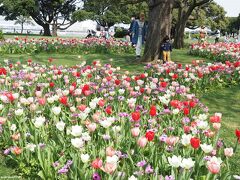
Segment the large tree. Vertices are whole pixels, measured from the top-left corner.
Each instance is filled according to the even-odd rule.
[[[223,31],[226,30],[227,25],[228,27],[229,21],[227,17],[226,18],[226,13],[223,7],[219,5],[215,2],[211,2],[211,3],[195,8],[190,17],[192,17],[188,20],[187,25],[187,27],[198,27],[202,25],[205,25],[214,30],[218,29]]]
[[[181,48],[183,48],[184,44],[184,31],[188,20],[194,9],[207,3],[211,2],[213,0],[176,0],[175,3],[176,8],[177,6],[178,14],[177,22],[176,24],[174,36],[174,47],[178,49]]]
[[[233,33],[234,36],[235,33],[239,33],[240,27],[240,13],[238,17],[230,17],[228,18],[229,22],[228,27],[227,25],[227,29],[226,31],[231,34]]]
[[[12,20],[16,19],[16,17],[20,15],[29,16],[39,25],[43,27],[45,36],[50,36],[51,34],[50,29],[50,25],[54,26],[53,27],[54,32],[55,34],[57,29],[65,29],[72,25],[72,24],[76,22],[76,20],[71,18],[73,13],[76,12],[77,8],[76,9],[76,4],[79,0],[0,0],[1,5],[0,10],[0,14],[6,16],[6,20]]]
[[[130,17],[135,14],[139,14],[142,11],[146,11],[147,7],[147,3],[145,2],[141,3],[141,1],[129,1],[121,0],[117,1],[113,0],[83,0],[84,4],[84,9],[88,12],[92,12],[92,14],[91,19],[96,21],[99,25],[104,27],[106,26],[110,27],[114,25],[116,23],[129,23],[130,21]]]
[[[148,31],[146,39],[146,43],[144,53],[144,55],[142,59],[143,62],[149,62],[158,59],[158,58],[160,54],[160,46],[162,42],[162,41],[166,35],[170,35],[171,27],[172,9],[174,4],[174,0],[149,0],[148,4],[149,8],[148,23]]]
[[[17,18],[14,24],[17,25],[15,24],[20,24],[21,26],[21,35],[23,32],[24,28],[24,24],[28,24],[34,26],[34,25],[31,18],[24,16],[20,15],[22,16],[17,17]]]

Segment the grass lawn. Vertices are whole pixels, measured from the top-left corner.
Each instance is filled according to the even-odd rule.
[[[121,69],[125,71],[127,70],[131,72],[142,71],[144,66],[138,63],[136,63],[135,56],[134,54],[86,54],[82,55],[82,54],[77,55],[69,54],[59,54],[55,53],[51,54],[45,53],[40,53],[38,54],[27,54],[29,55],[23,54],[5,54],[0,56],[0,62],[5,59],[8,59],[14,61],[18,61],[18,60],[27,62],[26,61],[26,60],[31,59],[36,62],[41,63],[48,63],[48,58],[51,57],[54,59],[54,64],[61,65],[75,65],[80,63],[85,60],[89,65],[92,61],[96,60],[101,60],[102,64],[111,63],[116,67],[121,67]],[[186,64],[187,63],[191,63],[193,59],[194,60],[206,60],[206,59],[195,56],[188,55],[188,50],[186,49],[179,50],[175,49],[172,53],[172,60],[178,63]],[[112,62],[109,60],[112,59]],[[78,57],[81,56],[81,58]]]
[[[240,128],[240,90],[240,85],[239,85],[235,87],[220,89],[219,91],[214,91],[204,94],[200,99],[204,104],[208,106],[210,113],[212,114],[216,112],[221,112],[223,116],[222,121],[222,126],[220,134],[220,137],[224,139],[225,142],[229,145],[234,148],[236,142],[235,129]],[[239,145],[237,154],[234,157],[230,158],[230,162],[232,171],[233,172],[239,175],[240,175],[240,145]]]
[[[235,135],[235,129],[240,127],[240,101],[235,101],[240,98],[240,86],[222,89],[217,91],[206,93],[199,99],[208,106],[211,114],[217,112],[223,113],[221,136],[225,141],[233,146],[236,140]],[[41,63],[48,63],[48,58],[50,57],[54,58],[54,64],[61,65],[73,65],[78,64],[85,60],[89,63],[95,60],[100,60],[103,64],[108,63],[112,63],[115,67],[119,66],[123,71],[127,70],[133,73],[140,71],[143,71],[143,64],[139,64],[135,62],[135,58],[134,54],[90,54],[84,55],[61,54],[57,54],[39,53],[41,54],[27,55],[0,55],[0,64],[4,59],[8,59],[14,61],[20,60],[21,61],[25,61],[31,59],[36,62]],[[172,53],[172,60],[178,63],[187,64],[185,63],[190,63],[194,60],[203,60],[210,62],[203,58],[187,55],[188,49],[176,50],[174,49]],[[235,174],[240,175],[240,152],[233,158],[231,158],[232,170]],[[0,176],[7,176],[11,174],[13,170],[11,168],[7,168],[2,162],[2,158],[0,155]],[[81,55],[81,59],[77,56]],[[109,60],[112,59],[112,62]]]

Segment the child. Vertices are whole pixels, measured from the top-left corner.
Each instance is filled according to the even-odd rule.
[[[163,56],[163,61],[165,64],[166,60],[168,62],[172,62],[171,60],[170,53],[172,50],[172,45],[171,45],[169,36],[166,36],[163,41],[162,46],[161,44],[161,49]]]

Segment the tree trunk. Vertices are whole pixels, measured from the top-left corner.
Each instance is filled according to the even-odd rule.
[[[44,30],[44,32],[43,36],[51,36],[50,28],[49,24],[45,24],[42,26]]]
[[[21,34],[23,34],[23,23],[21,23]]]
[[[146,43],[144,53],[144,55],[141,61],[144,62],[148,62],[159,59],[158,58],[160,53],[160,46],[162,41],[166,35],[170,35],[171,28],[172,12],[173,4],[173,0],[150,0],[149,5],[149,16],[148,31],[146,39]]]
[[[58,30],[57,24],[57,20],[53,20],[52,27],[52,36],[56,37],[57,35],[57,28]]]
[[[54,24],[52,26],[52,36],[56,37],[57,35],[57,26],[58,25]]]
[[[182,18],[177,22],[176,26],[174,38],[174,48],[179,49],[183,48],[184,46],[184,33],[187,21],[187,19],[186,18]]]

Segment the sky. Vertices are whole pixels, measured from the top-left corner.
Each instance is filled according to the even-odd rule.
[[[239,15],[240,11],[240,0],[213,0],[216,2],[223,7],[224,7],[225,11],[227,12],[227,16],[230,17],[237,17]]]

